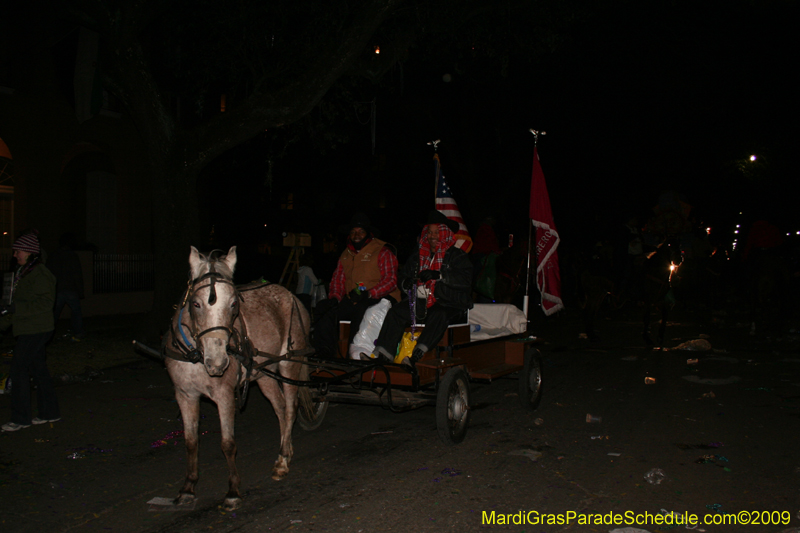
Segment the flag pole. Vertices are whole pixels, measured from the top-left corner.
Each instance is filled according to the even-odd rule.
[[[526,287],[523,302],[523,311],[527,320],[528,320],[529,310],[529,294],[531,263],[531,252],[533,220],[529,218],[529,223],[528,228],[529,232],[528,239],[528,249],[527,266]],[[545,131],[540,132],[533,129],[528,129],[534,136],[534,148],[536,148],[538,141],[538,135],[546,135]]]
[[[427,143],[428,146],[433,146],[434,150],[434,160],[438,160],[438,145],[442,140],[438,139]],[[436,198],[437,191],[438,189],[438,185],[439,173],[437,172],[435,183],[434,198]],[[440,166],[440,161],[439,164]]]

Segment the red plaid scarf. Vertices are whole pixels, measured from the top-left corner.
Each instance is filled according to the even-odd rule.
[[[445,253],[455,242],[453,233],[445,224],[439,224],[439,244],[436,250],[431,250],[427,237],[427,224],[423,229],[420,240],[419,259],[419,270],[431,270],[440,271]],[[426,307],[430,308],[435,302],[434,292],[436,280],[430,280],[424,284],[429,290]]]

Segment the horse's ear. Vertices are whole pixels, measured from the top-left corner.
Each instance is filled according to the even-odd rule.
[[[230,270],[233,274],[237,260],[236,246],[232,246],[229,250],[227,254],[223,260],[223,262]]]
[[[204,257],[194,246],[191,246],[189,259],[190,271],[191,279],[196,279],[200,276],[201,268],[201,263]]]

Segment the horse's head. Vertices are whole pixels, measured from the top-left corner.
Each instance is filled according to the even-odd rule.
[[[191,332],[196,348],[202,356],[203,363],[210,376],[221,376],[230,364],[227,350],[233,330],[233,326],[239,311],[239,296],[232,279],[237,258],[235,245],[223,257],[214,257],[212,253],[207,257],[199,253],[195,247],[191,247],[191,252],[189,257],[191,284],[186,297],[186,302],[191,320]]]

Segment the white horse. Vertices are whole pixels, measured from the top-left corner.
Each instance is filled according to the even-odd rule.
[[[235,462],[234,420],[236,408],[235,391],[249,380],[255,380],[262,392],[271,402],[279,421],[281,438],[279,455],[272,469],[272,479],[279,480],[286,476],[293,453],[291,436],[299,395],[306,401],[311,401],[307,390],[285,382],[282,388],[276,380],[259,373],[250,376],[248,357],[255,364],[293,380],[307,380],[307,368],[302,355],[308,352],[309,317],[305,309],[288,290],[276,284],[264,284],[238,289],[232,282],[236,261],[236,247],[232,247],[224,257],[205,257],[192,246],[189,258],[190,272],[189,285],[172,320],[170,330],[164,340],[163,349],[167,370],[174,384],[176,398],[183,418],[188,472],[175,504],[189,503],[195,499],[195,487],[198,480],[198,426],[200,397],[206,396],[216,403],[221,423],[222,447],[229,467],[229,488],[223,506],[230,511],[241,506],[241,497],[239,491],[240,479]]]

